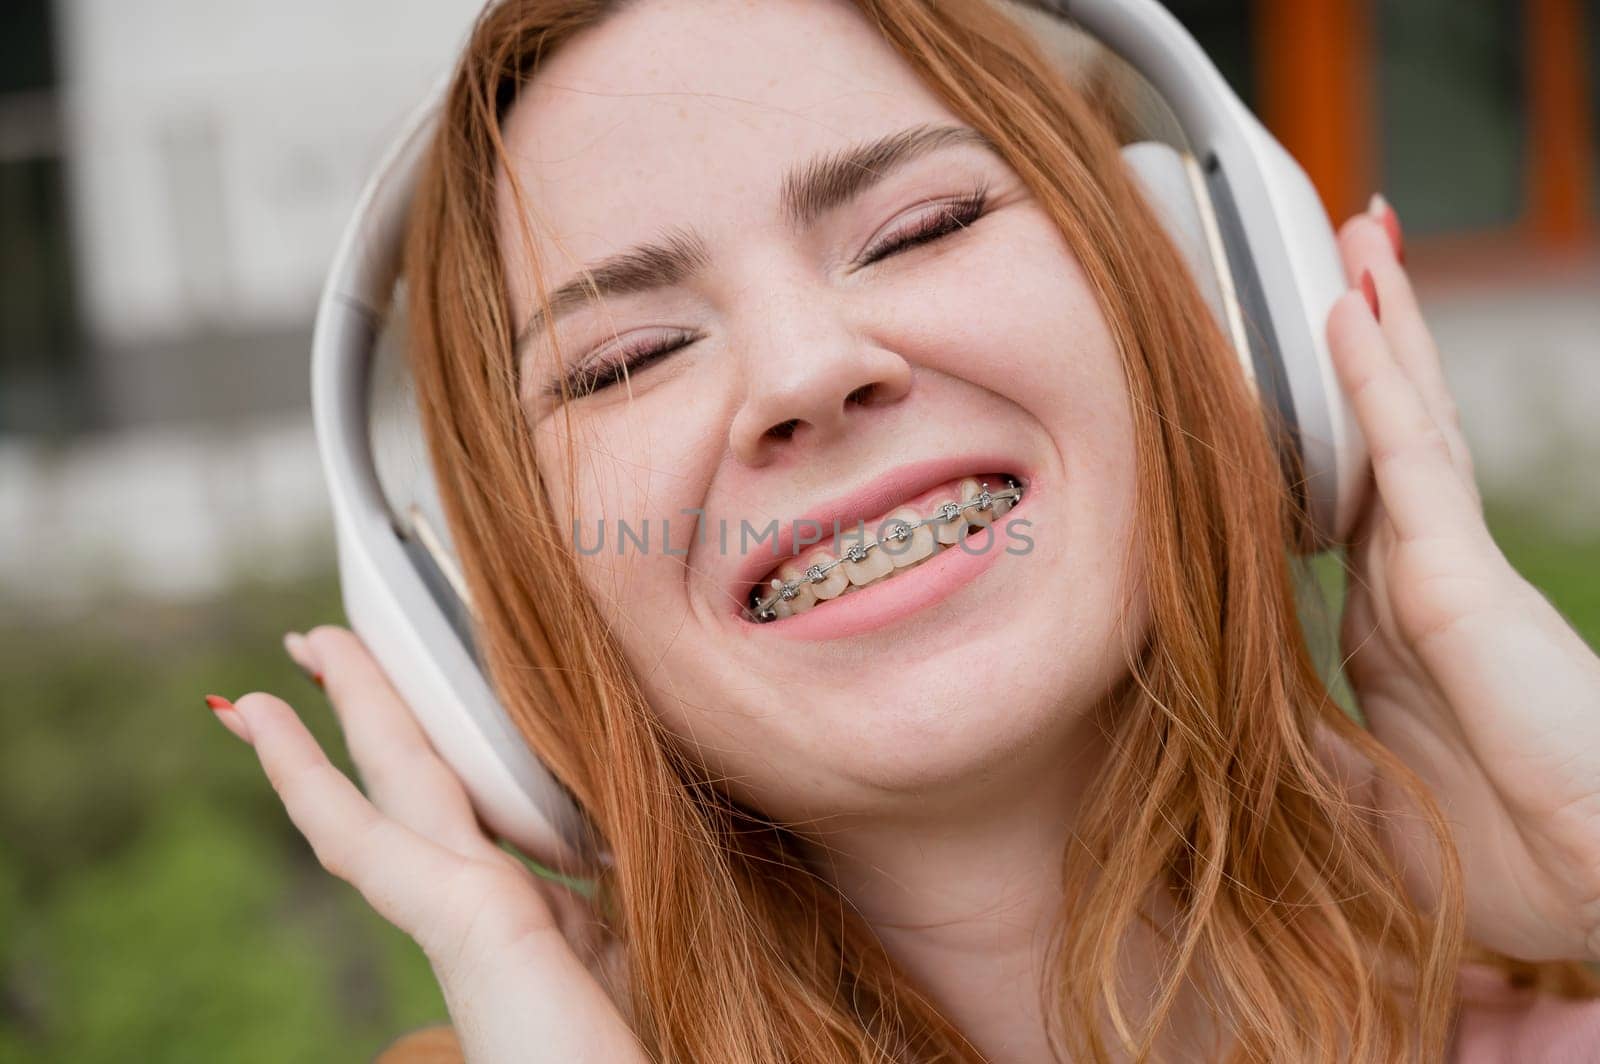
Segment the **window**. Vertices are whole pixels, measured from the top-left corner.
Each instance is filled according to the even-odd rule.
[[[1254,38],[1250,14],[1251,4],[1245,0],[1169,0],[1167,7],[1195,38],[1240,98],[1252,111],[1256,111],[1255,68],[1253,57]]]
[[[55,433],[81,424],[87,412],[83,397],[83,347],[76,308],[59,117],[55,92],[56,76],[48,0],[7,0],[7,32],[0,36],[0,279],[0,410],[0,432]]]
[[[1526,201],[1522,172],[1526,133],[1521,5],[1506,0],[1409,0],[1374,5],[1377,40],[1382,186],[1405,211],[1407,228],[1420,233],[1491,228],[1516,223]]]

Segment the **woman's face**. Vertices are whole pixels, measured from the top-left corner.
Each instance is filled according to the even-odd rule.
[[[773,816],[794,819],[955,799],[982,780],[1061,764],[1089,707],[1124,673],[1123,640],[1143,632],[1142,596],[1125,608],[1122,564],[1133,535],[1135,472],[1131,417],[1119,358],[1076,258],[1015,174],[933,95],[850,4],[825,0],[665,0],[638,4],[570,43],[546,64],[506,119],[505,135],[532,214],[534,244],[552,294],[588,265],[604,298],[563,302],[553,319],[567,362],[563,369],[537,327],[520,348],[521,397],[549,483],[577,482],[576,500],[551,493],[585,578],[660,718],[736,795]],[[838,557],[861,521],[870,540],[903,504],[929,517],[971,477],[1001,490],[1008,475],[1023,485],[1024,499],[975,538],[942,544],[937,525],[863,564],[839,565],[785,617],[757,624],[744,608],[784,563]],[[519,335],[528,332],[534,290],[504,174],[499,222]],[[562,406],[558,381],[569,373],[573,396]]]

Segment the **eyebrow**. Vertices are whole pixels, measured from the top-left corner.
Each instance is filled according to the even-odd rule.
[[[866,192],[897,169],[926,154],[956,145],[979,146],[999,156],[998,150],[984,134],[967,126],[923,124],[817,157],[791,170],[780,186],[780,210],[793,227],[801,229]],[[672,228],[655,242],[648,242],[590,264],[552,293],[541,310],[537,311],[516,337],[514,350],[519,362],[525,345],[548,320],[556,319],[596,297],[633,294],[681,284],[710,265],[707,241],[692,228]]]

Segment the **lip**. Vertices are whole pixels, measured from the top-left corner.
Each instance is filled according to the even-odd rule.
[[[776,624],[788,627],[801,616],[757,626],[743,617],[743,607],[756,581],[786,559],[796,556],[795,543],[798,531],[822,530],[824,544],[831,540],[835,526],[842,530],[852,528],[957,477],[989,471],[1003,471],[1017,474],[1029,487],[1023,503],[1033,494],[1034,474],[1018,456],[993,453],[974,453],[922,460],[896,467],[855,490],[781,523],[773,547],[754,551],[741,561],[732,590],[733,613],[744,623],[763,628]],[[871,586],[853,592],[844,599],[835,601],[828,613],[850,599],[865,597],[875,587]],[[935,568],[940,556],[919,564],[917,570]],[[978,561],[997,551],[980,555],[967,554],[968,561]],[[808,550],[819,543],[807,543],[801,548]]]
[[[749,623],[752,630],[794,642],[816,642],[851,637],[878,630],[922,612],[949,597],[978,578],[1009,550],[1001,534],[991,530],[1014,519],[1009,513],[989,531],[949,546],[904,574],[880,580],[804,612],[764,624]],[[1014,509],[1023,508],[1034,495],[1031,481],[1028,494]],[[982,539],[983,546],[970,549],[964,545]]]

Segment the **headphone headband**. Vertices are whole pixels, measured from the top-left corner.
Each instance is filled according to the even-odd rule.
[[[470,604],[456,574],[431,477],[425,470],[418,500],[392,508],[380,485],[370,432],[373,366],[380,327],[390,307],[416,174],[450,78],[437,81],[370,178],[336,252],[317,311],[311,371],[314,424],[336,525],[341,587],[350,623],[383,667],[439,753],[458,775],[488,827],[526,852],[565,872],[580,873],[607,859],[593,828],[566,790],[535,757],[490,690],[471,636]],[[1303,171],[1239,100],[1193,38],[1156,0],[1026,0],[1026,5],[1067,21],[1110,47],[1148,81],[1171,109],[1188,143],[1188,154],[1151,143],[1128,146],[1123,155],[1174,238],[1257,389],[1266,416],[1284,429],[1294,453],[1284,454],[1284,468],[1308,515],[1313,550],[1348,538],[1367,469],[1366,447],[1331,366],[1325,330],[1328,312],[1347,287],[1328,215]]]

